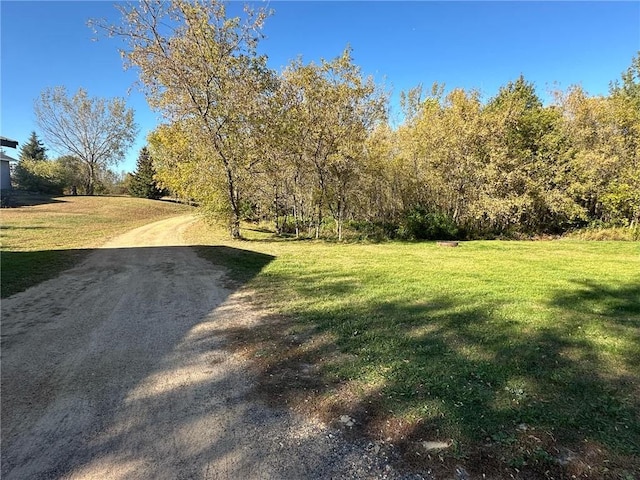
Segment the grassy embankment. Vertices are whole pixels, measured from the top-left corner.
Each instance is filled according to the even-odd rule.
[[[189,207],[173,203],[123,197],[97,197],[71,196],[50,198],[26,196],[23,200],[33,204],[19,207],[0,210],[1,230],[1,298],[6,297],[55,276],[80,260],[92,249],[109,239],[130,229],[164,218],[192,211]]]
[[[196,244],[226,244],[236,249],[207,250],[211,261],[230,268],[230,276],[255,291],[256,302],[272,313],[261,329],[227,331],[237,347],[253,359],[262,379],[260,390],[265,398],[316,414],[331,422],[349,414],[356,422],[352,429],[374,438],[390,439],[404,451],[404,460],[424,468],[443,468],[451,476],[454,465],[463,464],[470,472],[490,474],[488,478],[573,478],[633,478],[640,468],[640,242],[590,242],[570,240],[529,242],[467,241],[457,248],[445,248],[429,243],[331,244],[308,241],[279,241],[264,233],[248,232],[253,241],[225,243],[224,236],[200,224],[190,232]],[[441,450],[429,450],[425,440],[450,446]],[[276,258],[265,266],[265,253]]]

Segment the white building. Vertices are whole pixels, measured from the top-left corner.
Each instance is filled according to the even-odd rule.
[[[4,151],[0,151],[0,190],[7,190],[11,189],[10,163],[11,161],[15,162],[17,160],[5,154]],[[0,137],[0,146],[2,147],[17,148],[18,142],[14,140],[4,137]]]

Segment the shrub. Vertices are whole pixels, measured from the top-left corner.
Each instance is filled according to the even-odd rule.
[[[565,236],[568,238],[583,240],[604,241],[640,241],[640,224],[628,227],[619,227],[593,226],[572,232]]]
[[[11,193],[13,193],[9,190],[0,190],[0,208],[8,208],[14,206],[14,204],[13,199]]]
[[[64,171],[57,162],[42,160],[25,159],[20,161],[16,167],[13,178],[19,189],[55,195],[62,194],[65,186],[65,178]]]
[[[354,237],[360,240],[367,240],[377,242],[397,238],[398,225],[392,222],[374,221],[354,221],[347,222],[346,226],[348,230],[354,232]]]
[[[398,236],[403,239],[422,240],[451,240],[459,238],[461,233],[459,228],[451,217],[441,212],[434,211],[430,211],[420,206],[416,206],[409,210],[406,214],[398,230]]]

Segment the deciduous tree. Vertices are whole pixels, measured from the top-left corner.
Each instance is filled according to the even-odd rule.
[[[167,123],[155,137],[154,153],[163,158],[165,167],[172,166],[176,175],[184,174],[179,162],[197,163],[195,167],[211,186],[225,189],[213,195],[210,187],[206,191],[190,189],[191,194],[206,208],[215,212],[224,212],[233,239],[239,237],[243,195],[251,180],[251,172],[260,159],[256,157],[255,143],[260,141],[259,134],[264,97],[274,88],[273,75],[266,67],[266,58],[256,54],[256,47],[267,11],[245,9],[245,18],[227,16],[225,5],[218,0],[143,0],[138,6],[120,6],[123,22],[119,25],[102,25],[109,33],[125,40],[127,47],[122,52],[127,67],[137,67],[149,104],[163,114]],[[173,136],[168,134],[175,124],[198,154],[187,159],[182,155],[170,159],[159,151],[162,146],[167,153],[173,147],[163,142]],[[169,171],[165,169],[163,173],[166,180]],[[211,202],[224,202],[216,206]]]
[[[283,72],[283,80],[292,91],[293,105],[290,106],[288,120],[294,124],[286,131],[295,138],[293,144],[297,145],[298,159],[307,167],[299,166],[313,174],[316,238],[320,235],[323,211],[327,208],[336,222],[338,238],[342,239],[343,225],[354,196],[358,191],[358,181],[361,176],[360,168],[363,162],[367,137],[386,116],[386,95],[377,88],[372,79],[363,77],[358,66],[354,63],[349,46],[341,55],[330,61],[323,60],[318,64],[303,65],[300,59],[295,61]]]
[[[527,233],[561,231],[581,216],[580,210],[567,192],[569,179],[565,175],[569,167],[567,158],[568,140],[562,131],[562,114],[555,106],[544,107],[532,84],[522,77],[501,87],[498,93],[487,105],[485,114],[490,133],[487,144],[489,159],[487,166],[486,201],[486,217],[491,227],[501,231],[512,229]]]
[[[72,155],[81,160],[85,170],[85,190],[88,195],[93,195],[99,169],[118,163],[132,144],[137,133],[133,110],[127,108],[124,100],[119,98],[107,99],[89,97],[86,91],[81,88],[72,96],[68,95],[65,87],[60,86],[43,91],[35,103],[35,111],[37,122],[49,144],[53,145],[58,151]]]

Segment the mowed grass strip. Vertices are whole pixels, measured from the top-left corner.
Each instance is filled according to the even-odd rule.
[[[233,269],[243,256],[257,270],[248,276],[243,270],[236,280],[248,281],[258,304],[270,308],[273,320],[261,327],[227,333],[253,358],[263,374],[262,391],[274,400],[316,412],[330,422],[348,414],[356,420],[355,428],[374,438],[390,438],[404,448],[405,458],[418,465],[451,462],[464,464],[471,471],[538,478],[632,478],[640,469],[640,243],[627,242],[546,241],[532,242],[463,242],[459,248],[443,248],[431,243],[333,244],[310,241],[282,241],[249,231],[254,240],[226,244],[236,249],[211,250],[210,260]],[[191,230],[191,238],[202,244],[225,241],[216,232],[202,225]],[[450,447],[434,454],[422,442],[442,442]],[[251,258],[267,254],[275,259],[259,265]]]
[[[38,204],[0,210],[1,230],[1,298],[9,296],[47,279],[54,277],[62,271],[72,266],[88,252],[113,237],[130,229],[161,219],[193,211],[191,207],[169,202],[124,197],[78,196],[66,196],[44,199]]]

